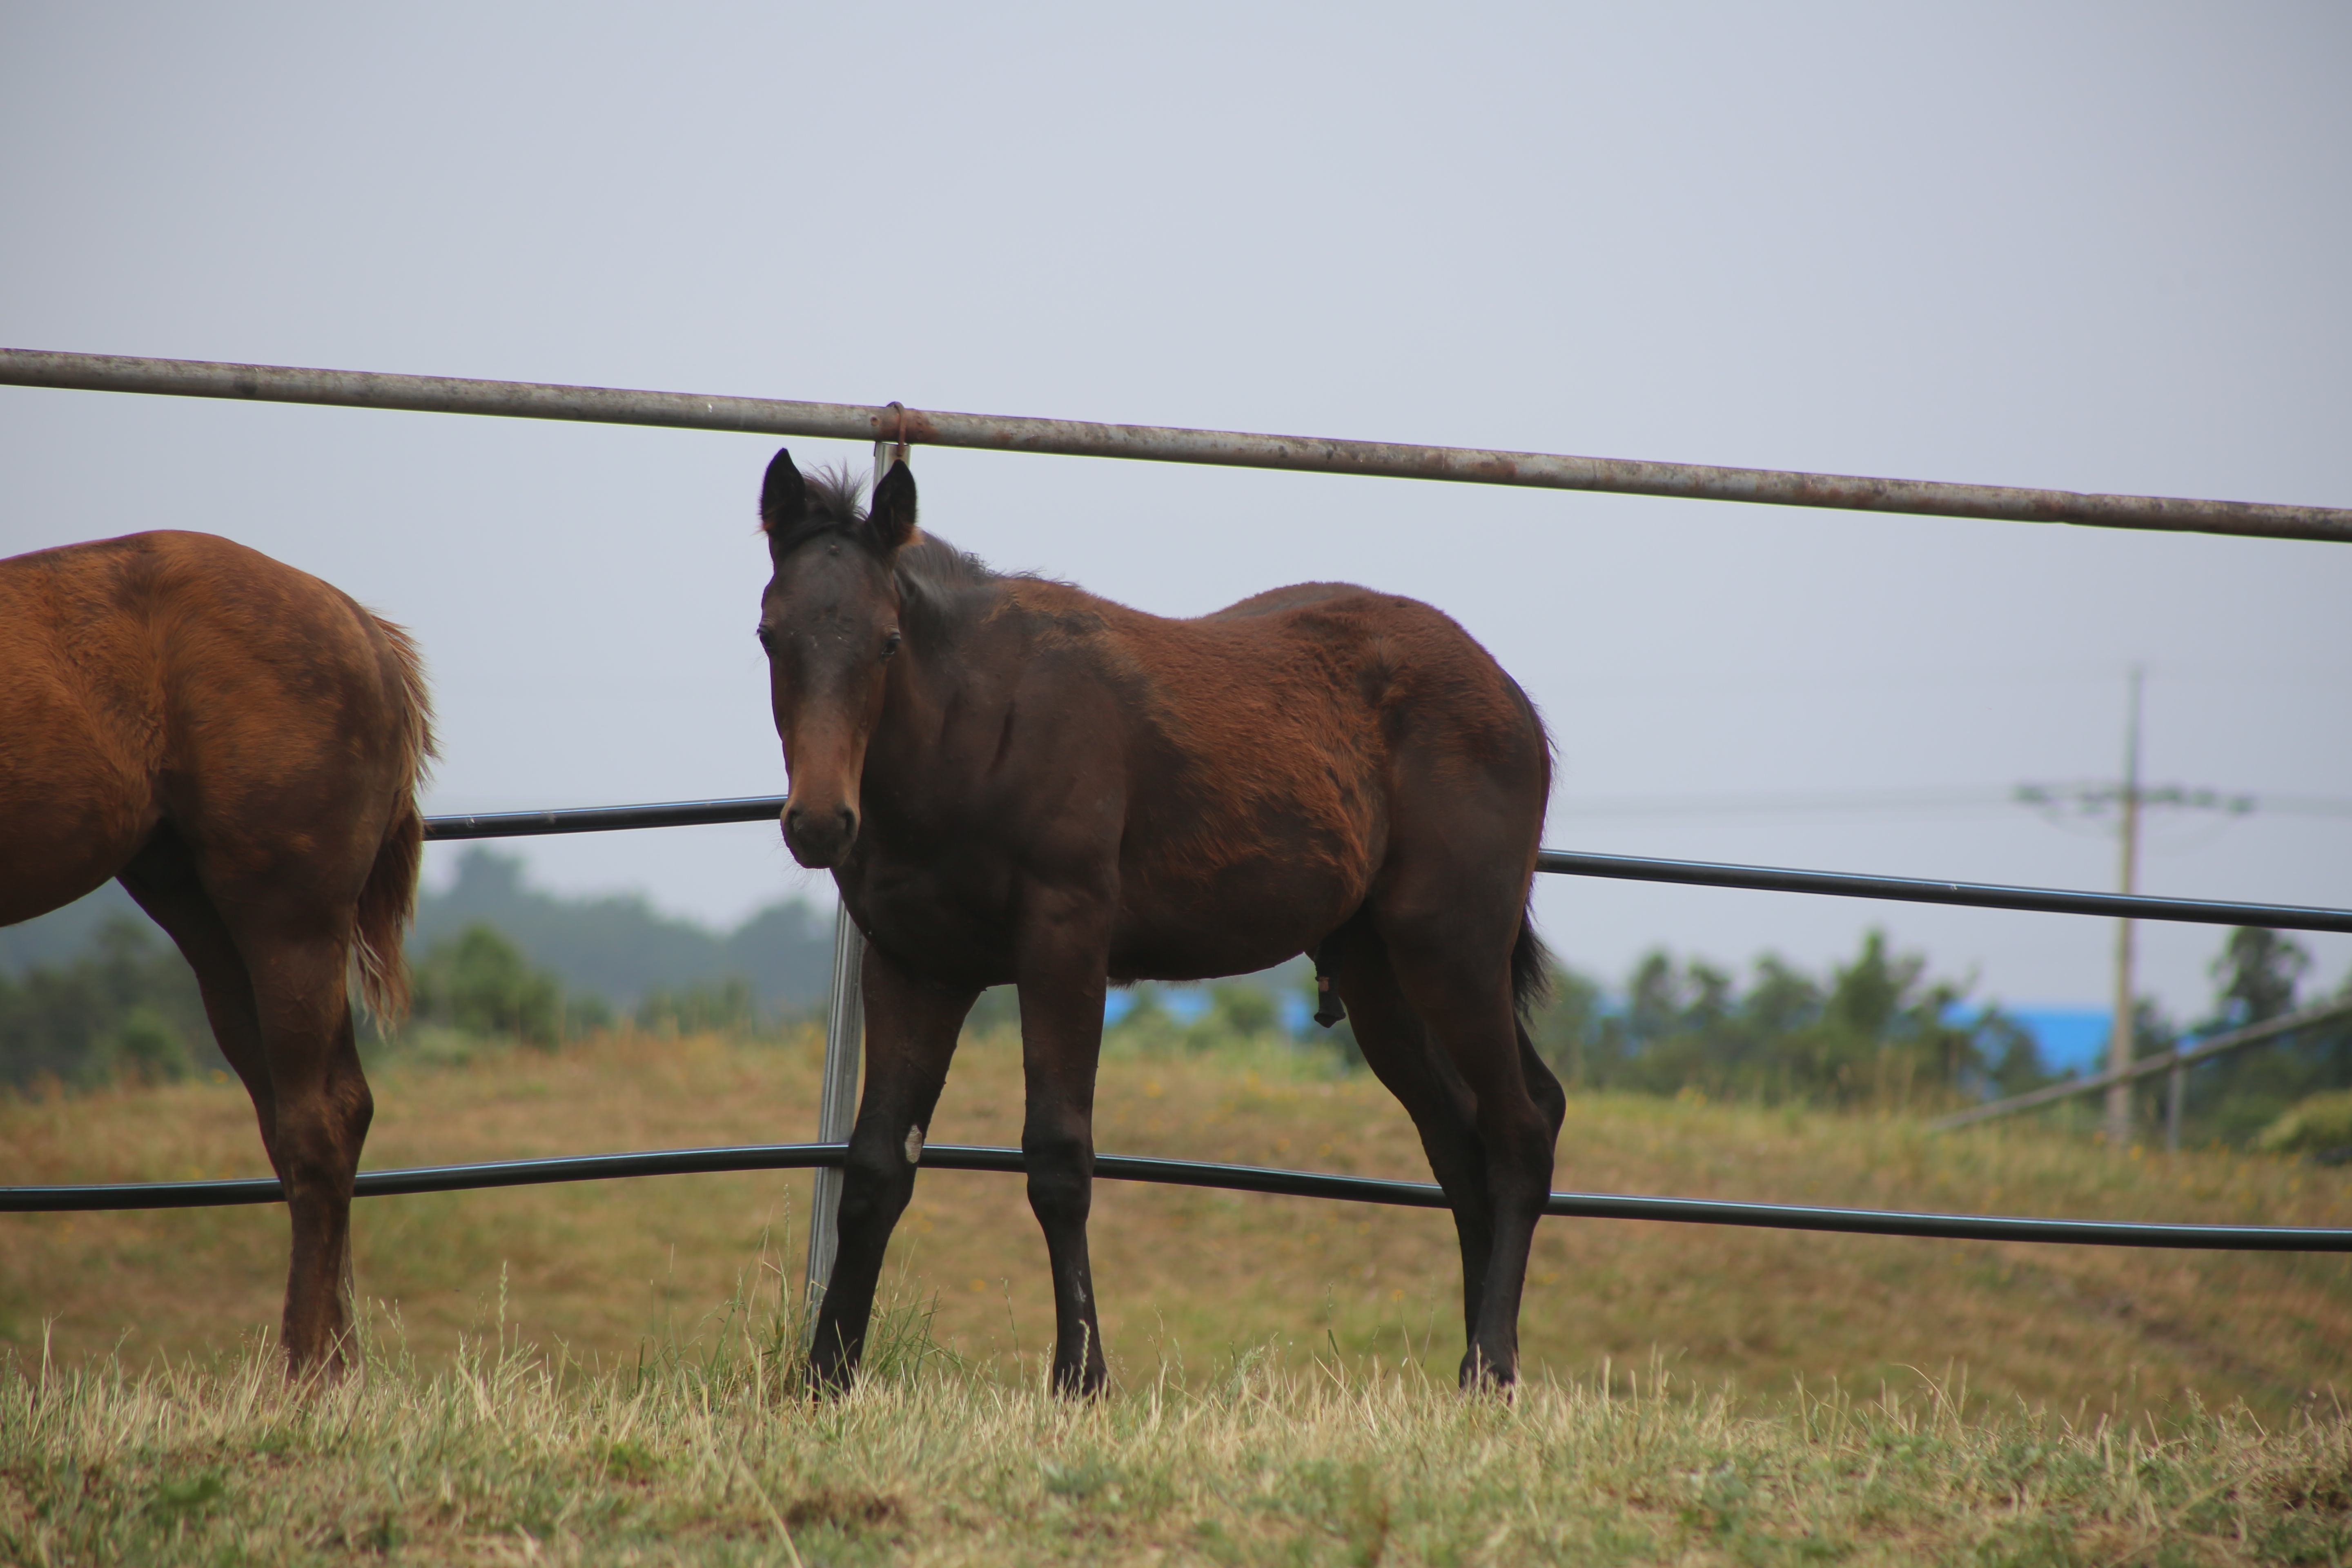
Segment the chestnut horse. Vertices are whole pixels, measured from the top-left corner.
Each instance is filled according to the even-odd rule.
[[[197,532],[161,531],[35,552],[0,562],[0,925],[57,909],[115,877],[174,940],[194,971],[217,1043],[250,1093],[267,1154],[286,1189],[293,1237],[281,1332],[290,1373],[336,1373],[347,1363],[351,1324],[349,1205],[373,1101],[355,1050],[347,979],[354,959],[365,1000],[386,1016],[403,1008],[407,983],[401,935],[413,908],[423,836],[415,789],[433,746],[422,668],[406,636],[328,584],[238,544]]]
[[[1097,1391],[1106,1376],[1087,1240],[1092,1168],[1091,1111],[1108,981],[1187,980],[1259,970],[1310,952],[1344,999],[1368,1064],[1410,1111],[1458,1227],[1466,1337],[1463,1384],[1507,1384],[1516,1376],[1517,1314],[1533,1231],[1547,1201],[1565,1095],[1528,1043],[1523,1016],[1544,986],[1546,959],[1526,913],[1549,783],[1549,745],[1533,705],[1485,650],[1444,614],[1413,600],[1331,583],[1281,588],[1196,620],[1160,619],[1050,580],[997,574],[917,528],[915,482],[900,462],[877,486],[869,516],[845,480],[803,477],[782,451],[767,469],[760,508],[773,567],[759,624],[791,788],[782,832],[801,865],[830,868],[865,943],[868,1062],[840,1202],[838,1258],[820,1310],[811,1372],[820,1387],[841,1387],[856,1373],[888,1235],[910,1197],[920,1150],[965,1016],[984,986],[1018,986],[1027,1100],[1022,1141],[1030,1203],[1047,1241],[1056,1310],[1053,1384],[1065,1394]]]

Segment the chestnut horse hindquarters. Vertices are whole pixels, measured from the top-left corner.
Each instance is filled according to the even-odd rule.
[[[0,689],[39,691],[37,701],[0,696],[14,731],[0,767],[0,859],[14,884],[39,889],[38,908],[6,904],[5,918],[26,919],[116,876],[174,941],[195,972],[216,1042],[252,1095],[266,1150],[287,1191],[294,1237],[282,1336],[293,1372],[342,1365],[350,1327],[348,1210],[352,1179],[373,1107],[355,1049],[348,994],[353,968],[371,1007],[396,1013],[407,989],[400,937],[413,905],[423,833],[415,795],[433,745],[422,668],[406,636],[319,580],[227,540],[165,531],[33,553],[0,563]]]

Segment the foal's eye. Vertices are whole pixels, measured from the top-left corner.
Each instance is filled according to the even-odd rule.
[[[892,657],[898,648],[901,642],[901,634],[895,629],[887,634],[881,657],[886,660]]]
[[[772,640],[770,629],[764,624],[755,628],[755,637],[763,650],[772,652]]]

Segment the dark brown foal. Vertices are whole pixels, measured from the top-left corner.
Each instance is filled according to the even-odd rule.
[[[351,1327],[349,1205],[373,1104],[354,1047],[347,980],[355,958],[363,995],[380,1013],[397,1013],[407,992],[401,933],[412,910],[423,837],[415,788],[433,744],[421,667],[405,636],[322,582],[225,539],[166,531],[0,560],[0,925],[48,911],[116,877],[174,940],[195,972],[216,1041],[251,1095],[266,1151],[287,1192],[293,1237],[281,1334],[290,1373],[336,1373],[346,1363]]]
[[[782,452],[768,469],[760,507],[773,565],[759,624],[792,790],[782,833],[801,864],[828,868],[865,938],[868,1068],[847,1162],[837,1261],[818,1320],[814,1374],[835,1387],[855,1373],[888,1236],[911,1194],[917,1161],[965,1016],[983,986],[1018,986],[1028,1100],[1023,1136],[1030,1199],[1048,1243],[1056,1306],[1054,1384],[1067,1393],[1100,1388],[1105,1366],[1087,1251],[1092,1103],[1107,981],[1194,979],[1257,970],[1315,951],[1348,1004],[1371,1067],[1412,1114],[1461,1235],[1469,1386],[1515,1378],[1517,1316],[1531,1235],[1549,1193],[1564,1095],[1528,1044],[1519,1016],[1542,986],[1545,961],[1526,911],[1549,781],[1549,747],[1532,705],[1483,649],[1442,613],[1410,599],[1328,583],[1280,589],[1195,621],[1150,616],[1058,583],[996,574],[916,529],[914,482],[901,462],[877,486],[870,517],[841,480],[805,481]]]

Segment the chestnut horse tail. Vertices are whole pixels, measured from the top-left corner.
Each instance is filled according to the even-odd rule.
[[[404,937],[413,912],[422,858],[423,823],[416,793],[436,750],[430,700],[420,657],[405,629],[377,617],[368,617],[387,643],[391,660],[396,670],[398,803],[357,902],[356,958],[362,999],[378,1018],[394,1022],[407,1013],[410,983]]]
[[[1523,911],[1522,920],[1511,956],[1511,983],[1515,1011],[1520,1024],[1524,1026],[1549,995],[1551,985],[1550,955],[1533,928],[1531,907]]]

